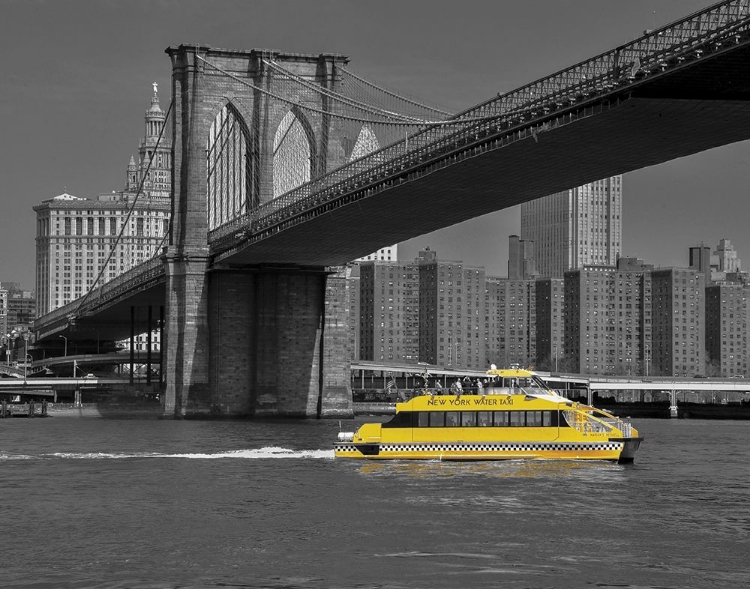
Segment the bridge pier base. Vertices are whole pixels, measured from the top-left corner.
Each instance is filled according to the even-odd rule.
[[[204,274],[203,282],[183,265],[183,273],[170,273],[168,293],[183,289],[190,302],[177,305],[167,316],[167,386],[164,405],[164,417],[349,417],[353,414],[350,387],[350,353],[346,283],[344,276],[325,272],[321,269],[307,270],[288,269],[272,270],[223,270]]]
[[[211,326],[210,369],[213,398],[212,413],[225,416],[308,417],[337,417],[353,415],[349,385],[349,365],[350,361],[345,283],[344,278],[319,271],[278,270],[274,271],[224,271],[212,273],[209,300],[209,322]]]
[[[207,320],[208,294],[207,256],[170,253],[165,256],[167,282],[166,287],[166,321],[163,345],[165,349],[163,368],[166,384],[162,402],[164,418],[177,418],[209,414],[211,405],[211,392],[209,386],[209,329]]]

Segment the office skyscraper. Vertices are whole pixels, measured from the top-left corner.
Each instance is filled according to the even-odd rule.
[[[86,294],[91,288],[113,279],[134,266],[152,257],[158,250],[168,232],[171,209],[171,140],[166,132],[156,144],[167,118],[160,107],[156,90],[145,116],[146,134],[139,147],[139,162],[132,158],[127,168],[126,188],[122,191],[103,194],[94,199],[83,198],[64,193],[33,207],[37,217],[36,248],[36,276],[37,316],[41,316]]]
[[[521,239],[534,241],[535,270],[539,276],[561,278],[567,270],[579,269],[586,265],[600,265],[615,266],[622,249],[622,176],[614,176],[532,201],[521,205]]]
[[[530,240],[521,240],[517,235],[510,235],[509,241],[508,279],[512,280],[527,279],[532,278],[536,275],[534,255],[534,242]]]

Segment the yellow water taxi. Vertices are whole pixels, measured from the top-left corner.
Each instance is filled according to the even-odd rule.
[[[339,458],[366,459],[490,460],[516,459],[599,460],[632,463],[642,439],[630,423],[602,410],[561,397],[531,371],[520,369],[493,369],[487,372],[489,382],[475,394],[458,394],[438,395],[425,389],[423,394],[396,405],[396,415],[386,423],[365,423],[355,432],[340,432],[334,447],[335,456]]]

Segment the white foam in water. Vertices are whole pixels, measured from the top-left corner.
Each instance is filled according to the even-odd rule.
[[[315,459],[334,459],[334,450],[295,450],[278,447],[266,447],[259,449],[251,449],[212,453],[191,453],[173,454],[141,452],[137,453],[112,453],[100,452],[78,453],[58,453],[46,454],[39,456],[43,458],[82,459],[92,460],[99,459],[148,458],[175,458],[198,459],[272,459],[276,458]],[[7,455],[1,457],[7,459],[29,459],[34,457],[17,455]]]
[[[248,459],[301,458],[312,458],[321,459],[334,458],[334,454],[333,450],[294,450],[278,447],[267,447],[259,449],[238,450],[220,453],[204,454],[182,454],[162,455],[163,457],[201,459],[231,458]]]

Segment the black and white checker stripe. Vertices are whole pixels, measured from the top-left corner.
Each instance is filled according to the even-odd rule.
[[[560,451],[573,452],[622,451],[623,442],[602,442],[586,443],[572,442],[568,443],[562,442],[530,442],[528,443],[423,443],[401,444],[383,444],[379,447],[380,452],[400,453],[427,452],[433,453],[460,452],[498,452],[519,453]],[[358,453],[357,448],[352,444],[336,444],[335,449],[340,452]]]
[[[383,444],[379,447],[381,452],[470,452],[516,452],[521,453],[547,451],[574,451],[578,452],[605,451],[616,451],[622,449],[623,444],[618,442],[584,443],[565,443],[559,442],[549,443],[537,442],[535,443],[458,443],[434,444],[430,443],[418,444]]]

